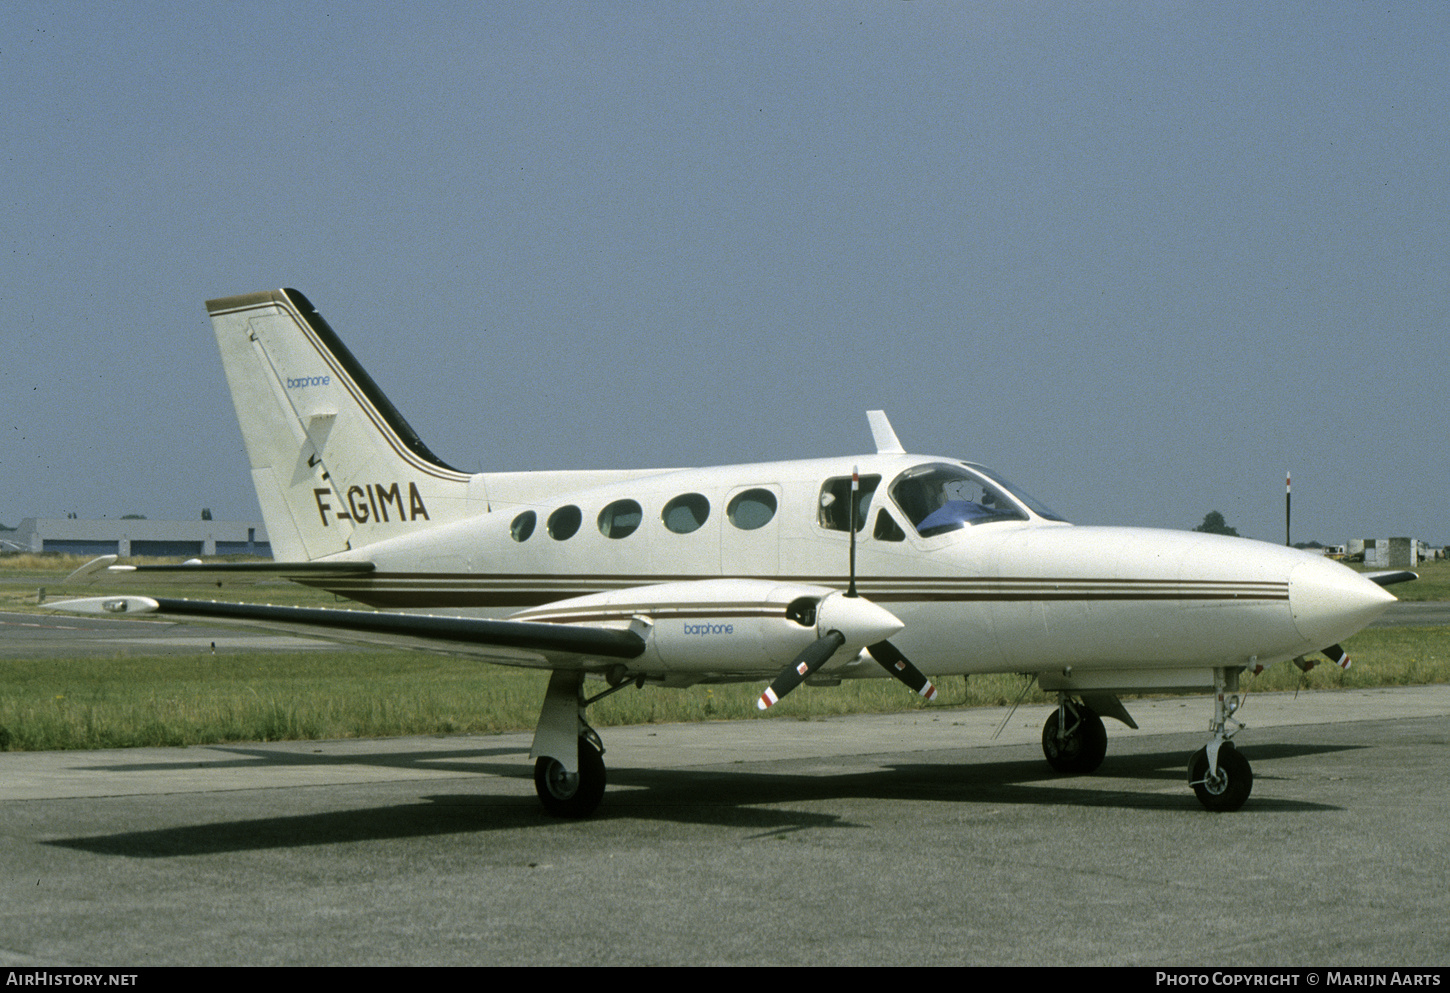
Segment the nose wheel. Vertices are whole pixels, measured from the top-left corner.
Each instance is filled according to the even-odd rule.
[[[1224,742],[1218,750],[1216,768],[1210,775],[1207,747],[1201,749],[1191,757],[1188,772],[1189,782],[1200,802],[1207,810],[1215,812],[1231,812],[1241,808],[1251,792],[1253,779],[1250,763],[1229,743]]]

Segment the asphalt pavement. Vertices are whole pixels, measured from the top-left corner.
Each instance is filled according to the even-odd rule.
[[[467,965],[606,964],[1340,966],[1450,964],[1450,843],[1450,686],[1249,696],[1237,745],[1255,768],[1254,794],[1237,814],[1208,814],[1185,785],[1186,756],[1205,741],[1209,702],[1196,696],[1132,703],[1137,733],[1109,721],[1109,757],[1095,776],[1059,777],[1042,760],[1038,738],[1047,708],[949,710],[804,721],[786,719],[602,729],[611,784],[597,816],[567,823],[543,815],[534,795],[527,734],[259,744],[115,751],[0,754],[0,965]]]

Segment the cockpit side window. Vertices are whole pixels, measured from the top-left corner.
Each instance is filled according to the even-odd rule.
[[[849,475],[826,480],[821,489],[818,505],[818,523],[825,529],[845,532],[850,531],[852,479]],[[879,475],[861,476],[856,498],[855,524],[858,532],[864,528],[872,497],[881,480]]]
[[[899,542],[905,540],[905,533],[888,511],[884,507],[877,512],[877,518],[873,533],[874,538],[882,541]]]
[[[1028,515],[1000,488],[985,477],[977,475],[959,466],[938,463],[914,467],[904,472],[891,484],[890,495],[922,537],[929,537],[989,521],[1028,520]]]

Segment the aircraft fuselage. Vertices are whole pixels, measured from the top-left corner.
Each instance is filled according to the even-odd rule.
[[[365,546],[365,552],[334,556],[365,558],[377,565],[370,576],[326,583],[334,591],[377,607],[497,616],[610,590],[726,578],[746,578],[844,589],[848,581],[849,527],[826,507],[855,467],[875,489],[860,501],[856,581],[862,596],[891,610],[906,626],[895,642],[926,671],[937,675],[1075,670],[1090,683],[1089,671],[1194,669],[1190,684],[1198,687],[1211,667],[1268,665],[1320,650],[1357,631],[1394,597],[1346,568],[1321,556],[1246,539],[1157,529],[1075,526],[1042,517],[1022,502],[1017,519],[981,521],[923,537],[890,491],[891,482],[917,467],[964,463],[934,456],[879,455],[620,474],[627,478],[525,502],[484,499],[481,513]],[[823,676],[881,676],[879,667],[847,661],[828,666]],[[508,490],[482,474],[469,489],[481,495]],[[1132,688],[1132,676],[1110,679],[1117,689]],[[1143,673],[1144,686],[1163,681]]]

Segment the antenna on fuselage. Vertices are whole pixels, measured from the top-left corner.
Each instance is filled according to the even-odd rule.
[[[868,421],[871,429],[878,454],[901,454],[905,451],[892,426],[885,412],[880,410],[867,411]]]

